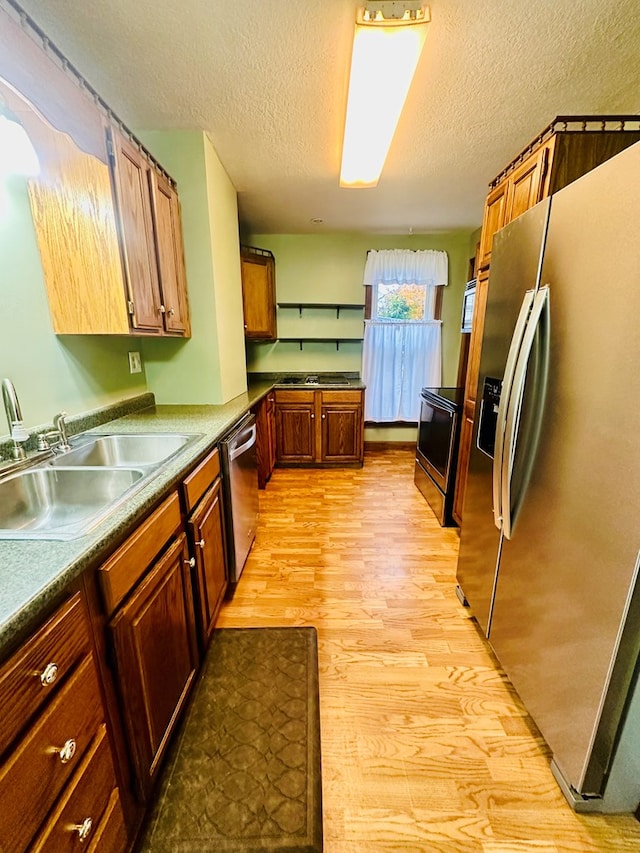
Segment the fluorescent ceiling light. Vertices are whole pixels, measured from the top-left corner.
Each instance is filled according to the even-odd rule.
[[[364,9],[360,9],[355,30],[340,179],[340,187],[376,187],[425,41],[430,18],[429,9],[420,3],[370,2]]]

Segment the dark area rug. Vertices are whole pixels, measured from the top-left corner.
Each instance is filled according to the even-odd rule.
[[[315,628],[216,629],[193,698],[176,742],[168,757],[154,806],[138,849],[139,853],[318,853],[322,850],[322,822],[317,640]]]

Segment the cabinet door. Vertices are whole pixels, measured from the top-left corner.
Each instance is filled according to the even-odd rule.
[[[193,624],[193,604],[190,582],[186,538],[183,533],[157,561],[110,623],[126,729],[140,792],[144,797],[149,794],[153,780],[195,674],[195,650]]]
[[[454,496],[453,511],[453,518],[460,527],[462,524],[464,501],[465,497],[473,428],[473,416],[469,416],[465,414],[461,424],[459,453]]]
[[[256,419],[256,451],[258,471],[258,484],[260,489],[264,489],[272,473],[275,462],[275,422],[274,395],[271,391],[267,396],[260,401],[253,409]]]
[[[250,339],[273,340],[277,337],[276,326],[275,301],[275,264],[272,254],[245,254],[241,255],[241,266],[245,336]]]
[[[315,402],[280,402],[276,401],[276,457],[278,462],[314,462],[316,457],[315,442]]]
[[[179,199],[175,189],[163,175],[153,169],[152,174],[154,224],[157,244],[157,254],[162,300],[164,327],[167,333],[186,337],[190,335],[190,327]]]
[[[549,150],[547,146],[541,146],[511,173],[508,180],[509,186],[505,219],[505,224],[511,221],[535,205],[541,198],[548,167]]]
[[[322,439],[321,462],[333,462],[362,461],[363,445],[363,419],[362,402],[357,403],[341,402],[325,402],[326,392],[323,396],[321,411],[322,429]]]
[[[493,236],[505,223],[507,192],[507,184],[506,179],[488,193],[485,205],[480,243],[479,262],[480,269],[488,268],[490,262]]]
[[[474,402],[476,398],[480,360],[482,345],[486,307],[488,291],[489,272],[482,272],[477,280],[471,333],[469,347],[469,355],[465,388],[465,400]]]
[[[134,331],[161,332],[163,327],[151,204],[151,168],[145,157],[122,135],[110,130],[114,167],[114,184],[122,242],[125,267],[130,302],[131,326]]]
[[[227,586],[227,580],[223,530],[224,526],[221,496],[221,479],[218,478],[204,497],[190,518],[188,523],[196,561],[194,583],[197,609],[199,617],[199,637],[202,650],[206,649],[215,624],[215,620]]]

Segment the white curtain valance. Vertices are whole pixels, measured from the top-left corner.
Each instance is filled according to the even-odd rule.
[[[433,250],[372,250],[368,252],[364,275],[364,285],[389,284],[414,284],[430,286],[447,285],[448,281],[448,258],[446,252]]]

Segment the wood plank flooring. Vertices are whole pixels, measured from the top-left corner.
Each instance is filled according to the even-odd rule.
[[[363,470],[276,470],[261,499],[258,536],[233,599],[223,605],[217,626],[315,625],[319,636],[325,853],[427,853],[639,853],[640,825],[633,816],[578,816],[569,808],[550,772],[548,750],[466,609],[459,604],[454,591],[458,538],[455,530],[441,529],[413,482],[413,453],[393,450],[367,453]]]

